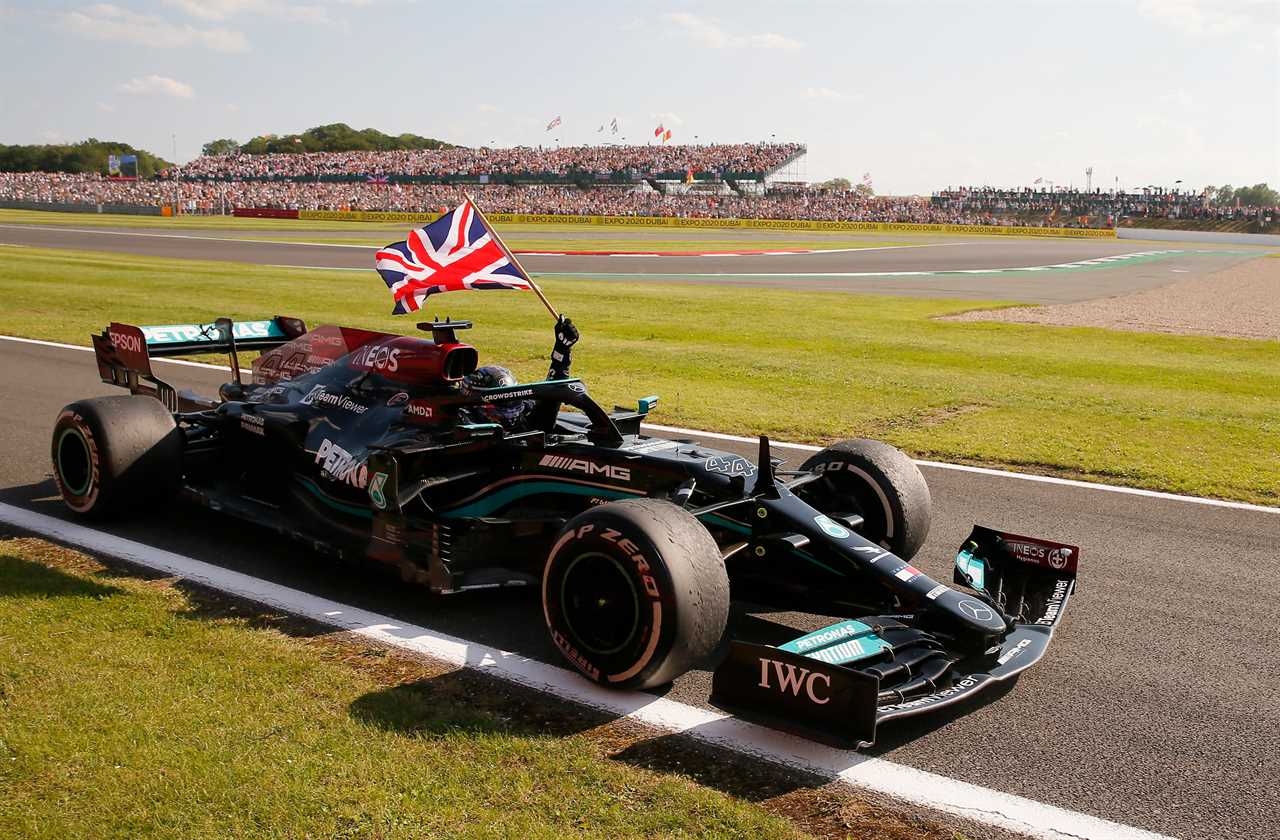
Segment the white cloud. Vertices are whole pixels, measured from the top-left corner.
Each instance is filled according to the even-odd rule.
[[[664,14],[662,20],[673,25],[684,35],[699,44],[714,49],[723,49],[747,47],[771,50],[788,50],[800,48],[803,44],[797,40],[772,32],[743,35],[731,33],[722,27],[715,19],[703,17],[685,12]]]
[[[848,93],[820,86],[818,87],[807,87],[802,94],[804,98],[808,99],[835,102],[848,102],[861,100],[864,95],[855,93]]]
[[[124,93],[139,95],[162,95],[176,98],[189,99],[194,97],[194,90],[190,85],[170,78],[152,74],[144,77],[137,77],[119,85],[117,89]]]
[[[1273,0],[1237,0],[1231,4],[1217,0],[1140,0],[1138,10],[1141,15],[1191,36],[1217,37],[1243,31],[1269,28],[1280,32],[1280,15]]]
[[[658,113],[652,113],[649,117],[666,128],[680,127],[684,124],[684,120],[677,114],[672,112],[660,112]]]
[[[111,113],[115,112],[116,108],[114,105],[103,102],[98,102],[96,105],[97,110],[104,113]]]
[[[1157,96],[1155,101],[1184,108],[1189,108],[1193,106],[1194,102],[1193,98],[1184,88],[1178,88]]]
[[[220,27],[200,28],[185,24],[175,24],[154,16],[130,12],[110,3],[100,3],[58,15],[57,20],[62,29],[77,35],[97,40],[138,44],[155,47],[183,48],[198,46],[221,52],[242,52],[248,50],[248,43],[243,33]]]
[[[337,23],[329,14],[327,6],[322,3],[295,3],[278,0],[165,0],[166,4],[179,9],[194,17],[205,20],[221,22],[240,15],[259,15],[287,21],[326,25],[333,25]]]
[[[481,103],[476,106],[476,110],[482,113],[498,113],[502,110],[493,104],[485,103]]]

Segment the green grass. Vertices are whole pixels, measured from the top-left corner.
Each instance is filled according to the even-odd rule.
[[[573,371],[586,379],[601,404],[631,404],[635,397],[656,393],[663,398],[653,422],[811,442],[862,436],[885,439],[920,457],[1002,466],[1170,491],[1276,504],[1280,497],[1280,343],[1012,324],[935,321],[935,316],[974,308],[974,302],[711,286],[546,278],[548,297],[583,327]],[[146,324],[290,314],[307,320],[412,332],[412,320],[391,318],[389,297],[374,271],[318,272],[75,252],[0,250],[0,332],[80,343],[111,319]],[[543,376],[551,339],[550,320],[532,295],[513,293],[439,296],[430,311],[477,320],[471,338],[485,362],[505,362],[525,379]]]
[[[226,612],[211,615],[179,590],[105,572],[50,567],[47,556],[72,554],[29,540],[0,541],[0,836],[33,840],[81,837],[283,838],[324,837],[792,837],[799,833],[782,819],[677,776],[658,774],[606,759],[589,735],[553,736],[430,686],[432,680],[393,687],[313,645]]]

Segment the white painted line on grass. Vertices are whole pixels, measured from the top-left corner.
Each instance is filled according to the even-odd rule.
[[[366,272],[368,268],[356,267],[309,266],[278,264],[268,264],[263,267],[306,270],[311,271],[339,271]]]
[[[0,224],[0,228],[80,233],[85,234],[181,239],[246,243],[345,248],[358,248],[377,251],[378,246],[358,244],[327,243],[281,240],[268,240],[223,236],[205,236],[185,234],[155,233],[70,228],[54,225],[39,226],[6,224]]]
[[[927,460],[915,460],[918,465],[930,468],[972,473],[995,477],[1061,485],[1088,490],[1110,492],[1217,507],[1275,514],[1280,514],[1280,508],[1241,502],[1200,497],[1078,480]],[[640,425],[643,429],[702,438],[755,444],[758,438],[648,423]],[[0,335],[1,340],[86,352],[92,352],[91,347],[28,338]],[[229,370],[227,366],[179,359],[159,358],[151,361],[170,364],[224,371]],[[771,446],[809,452],[820,452],[823,447],[807,444],[791,443],[771,440]],[[251,370],[241,369],[242,375],[251,375]]]
[[[966,819],[1048,840],[1111,838],[1118,840],[1167,840],[1160,835],[879,759],[827,747],[716,712],[638,692],[606,690],[570,671],[507,651],[455,637],[188,557],[0,502],[0,520],[15,527],[244,598],[386,644],[513,683],[752,757],[841,780],[853,786]]]

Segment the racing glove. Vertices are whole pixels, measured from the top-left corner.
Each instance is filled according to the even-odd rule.
[[[571,350],[580,338],[580,333],[571,320],[564,315],[560,315],[555,326],[555,341],[551,356],[551,363],[547,379],[561,379],[568,378],[571,364]]]

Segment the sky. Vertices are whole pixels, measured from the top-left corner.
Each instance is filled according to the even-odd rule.
[[[799,141],[809,150],[793,174],[804,181],[870,175],[879,194],[925,193],[951,185],[1025,186],[1035,181],[1084,187],[1089,166],[1094,187],[1280,183],[1280,3],[1275,0],[1115,0],[1111,2],[822,2],[515,2],[457,3],[417,0],[116,0],[112,3],[0,0],[0,143],[53,143],[93,137],[126,141],[171,159],[190,160],[209,139],[295,132],[330,122],[424,135],[466,145],[562,145],[618,140],[649,143],[659,122],[673,131],[673,142]],[[622,129],[616,138],[597,129],[616,117]]]

